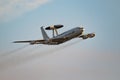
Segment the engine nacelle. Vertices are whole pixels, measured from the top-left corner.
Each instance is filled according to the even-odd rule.
[[[86,35],[90,38],[92,38],[96,35],[94,33],[90,33]]]
[[[87,39],[89,37],[86,35],[83,35],[79,37],[82,37],[82,39]]]
[[[96,35],[94,33],[90,33],[88,34],[83,35],[79,36],[83,39],[92,38]]]
[[[63,27],[63,25],[52,25],[54,26],[49,26],[44,29],[48,30],[51,30],[58,29]]]

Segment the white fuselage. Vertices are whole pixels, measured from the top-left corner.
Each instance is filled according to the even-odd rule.
[[[55,45],[60,44],[65,42],[69,40],[77,37],[81,35],[83,31],[83,28],[77,27],[75,28],[74,28],[63,33],[56,36],[52,38],[49,38],[51,39],[44,44]]]

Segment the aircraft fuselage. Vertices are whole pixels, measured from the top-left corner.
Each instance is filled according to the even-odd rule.
[[[53,45],[55,45],[60,44],[72,39],[77,37],[81,35],[83,31],[83,29],[79,27],[75,27],[77,28],[74,28],[65,32],[54,37],[49,39],[47,42],[46,40],[44,44]]]

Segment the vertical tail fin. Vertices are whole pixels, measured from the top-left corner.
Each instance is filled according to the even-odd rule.
[[[43,28],[42,26],[41,29],[42,35],[44,39],[45,40],[49,40],[49,38],[47,34]]]

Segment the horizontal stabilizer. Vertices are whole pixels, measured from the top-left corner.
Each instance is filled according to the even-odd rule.
[[[30,43],[32,41],[15,41],[12,43]]]
[[[23,43],[36,44],[41,44],[45,42],[45,40],[30,40],[26,41],[15,41],[12,43]]]

